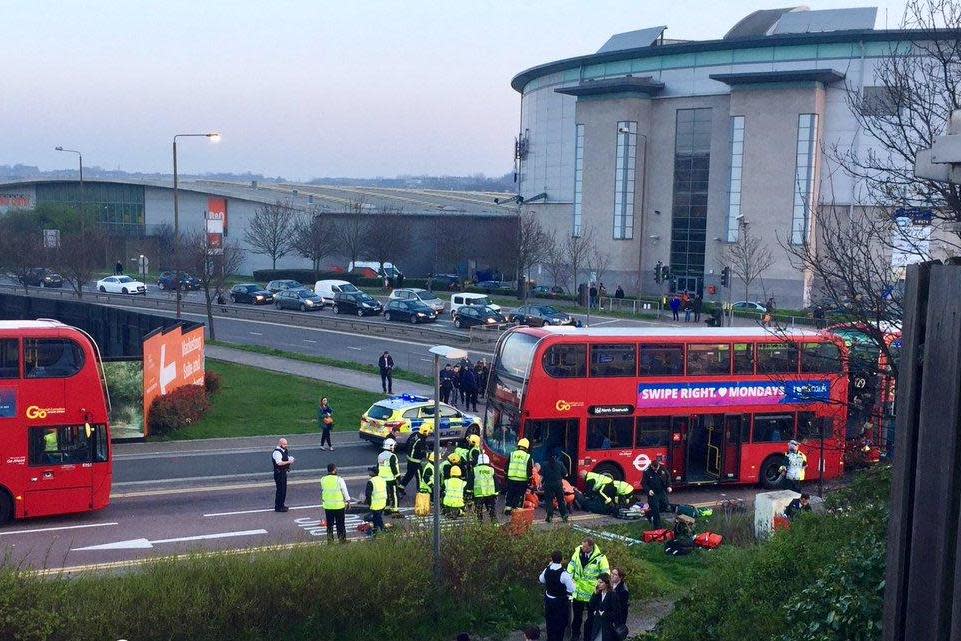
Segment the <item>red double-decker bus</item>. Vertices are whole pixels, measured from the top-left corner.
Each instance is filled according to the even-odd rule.
[[[777,334],[763,328],[678,329],[674,328],[544,328],[517,328],[506,333],[498,343],[492,370],[485,426],[485,445],[496,468],[502,471],[519,438],[528,438],[536,462],[558,447],[573,460],[579,480],[590,471],[606,472],[639,486],[643,472],[657,455],[665,455],[675,484],[761,483],[770,488],[777,484],[789,440],[796,438],[809,461],[807,479],[836,477],[842,473],[847,390],[843,341],[825,332],[779,330]]]
[[[55,321],[0,321],[0,431],[3,435],[0,445],[0,523],[16,518],[40,517],[100,509],[109,504],[112,474],[110,447],[108,395],[98,346],[85,332]]]

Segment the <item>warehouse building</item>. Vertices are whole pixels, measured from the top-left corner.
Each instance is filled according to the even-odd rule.
[[[800,7],[754,12],[736,23],[721,39],[705,41],[670,40],[665,25],[613,35],[596,53],[547,63],[521,72],[510,83],[522,95],[520,131],[516,148],[520,197],[550,228],[572,237],[589,231],[610,258],[610,269],[601,279],[611,291],[617,282],[629,290],[655,294],[674,289],[710,292],[718,287],[726,249],[745,229],[771,250],[775,263],[752,288],[751,299],[775,296],[782,307],[809,304],[815,285],[811,276],[793,267],[783,246],[817,242],[813,215],[817,207],[857,207],[859,187],[830,164],[827,152],[834,146],[864,150],[872,143],[860,134],[847,100],[871,101],[879,109],[889,108],[877,83],[877,64],[895,52],[908,56],[918,32],[874,29],[878,11],[872,8],[813,11]],[[655,283],[654,266],[659,262],[671,266],[674,282]],[[941,32],[930,37],[958,39],[958,32]]]

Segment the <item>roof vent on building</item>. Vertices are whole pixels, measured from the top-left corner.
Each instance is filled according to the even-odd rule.
[[[737,22],[724,36],[725,40],[762,37],[768,34],[769,30],[774,26],[783,15],[792,12],[807,12],[810,8],[803,6],[779,8],[754,11]]]
[[[663,33],[667,28],[665,25],[612,35],[608,40],[596,53],[603,53],[654,46],[659,40],[663,38]]]
[[[868,31],[873,30],[876,22],[877,8],[873,7],[852,8],[809,11],[785,14],[768,30],[767,35],[834,32],[835,31]]]

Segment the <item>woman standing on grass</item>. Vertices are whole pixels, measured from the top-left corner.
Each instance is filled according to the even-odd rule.
[[[334,425],[333,410],[330,405],[327,397],[321,397],[320,404],[318,410],[318,421],[322,431],[321,449],[325,449],[334,450],[331,439],[331,433]]]
[[[628,589],[626,583],[626,574],[619,568],[613,568],[611,571],[611,582],[614,594],[618,597],[619,613],[618,619],[616,625],[626,626],[628,617],[629,603],[630,598]]]
[[[614,593],[609,573],[599,575],[595,592],[592,596],[588,606],[588,615],[586,626],[589,634],[584,641],[620,641],[615,629],[620,617],[618,596]]]

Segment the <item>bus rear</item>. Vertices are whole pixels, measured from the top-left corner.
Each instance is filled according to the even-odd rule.
[[[0,321],[0,429],[5,434],[0,446],[0,521],[59,515],[102,509],[109,504],[112,475],[109,423],[109,403],[99,350],[91,338],[82,331],[55,321]]]

